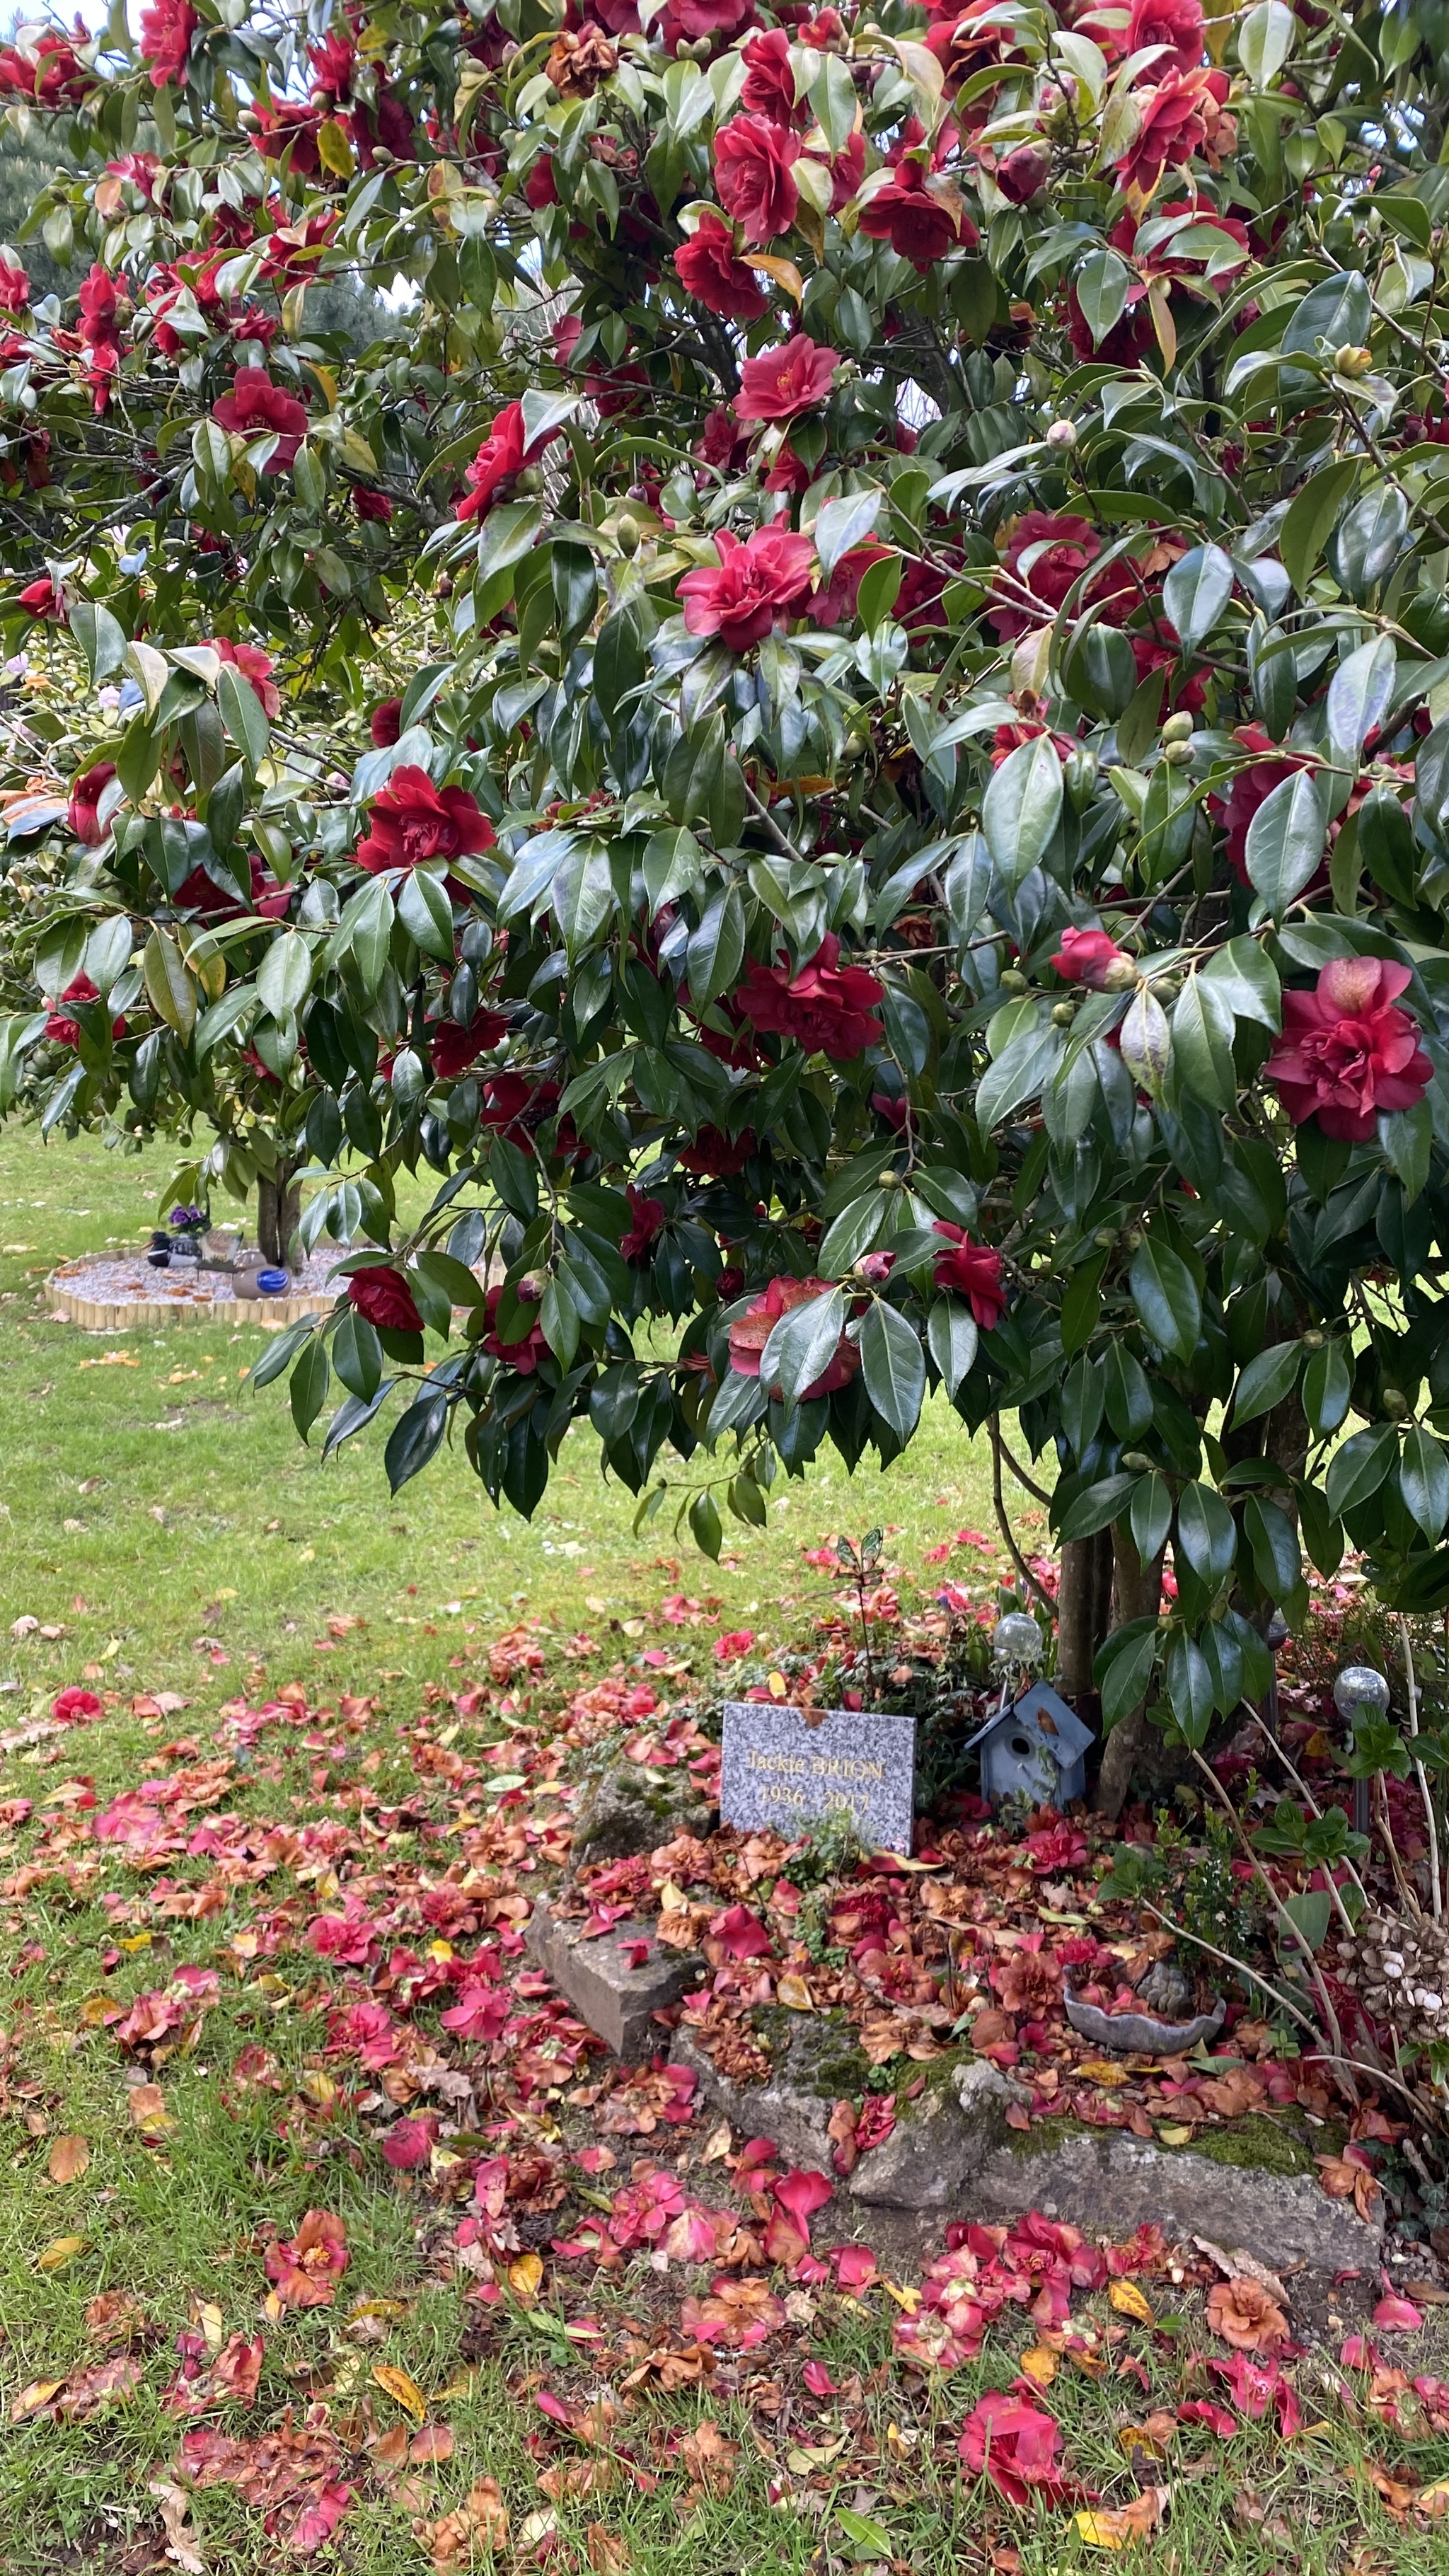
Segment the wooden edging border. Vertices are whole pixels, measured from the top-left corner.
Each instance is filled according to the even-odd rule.
[[[226,1319],[229,1310],[238,1322],[278,1331],[328,1308],[333,1301],[325,1290],[305,1295],[253,1299],[161,1301],[134,1299],[103,1302],[81,1297],[53,1275],[44,1282],[53,1318],[72,1322],[85,1331],[107,1334],[179,1324],[188,1321],[215,1323]]]

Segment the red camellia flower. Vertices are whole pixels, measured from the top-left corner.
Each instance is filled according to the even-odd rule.
[[[77,1686],[70,1686],[57,1695],[52,1703],[51,1715],[54,1722],[63,1726],[82,1723],[99,1717],[103,1712],[103,1703],[93,1691]]]
[[[26,610],[32,618],[62,621],[66,615],[64,594],[57,577],[46,575],[32,582],[18,593],[18,605]]]
[[[249,366],[236,371],[232,392],[212,405],[212,416],[220,426],[251,441],[276,434],[278,444],[262,470],[269,475],[290,469],[309,426],[306,405],[273,383],[265,368]]]
[[[1120,963],[1131,968],[1132,961],[1104,930],[1069,926],[1062,932],[1058,949],[1051,959],[1052,966],[1065,980],[1081,984],[1095,991],[1105,991],[1108,971]]]
[[[716,1127],[706,1125],[700,1129],[691,1143],[680,1151],[678,1159],[682,1168],[694,1175],[721,1178],[729,1177],[740,1172],[757,1147],[754,1128],[747,1127],[733,1140]]]
[[[188,0],[157,0],[141,14],[139,51],[149,66],[152,85],[159,88],[183,78],[193,35],[200,23]]]
[[[222,663],[236,668],[253,688],[269,720],[275,719],[281,708],[280,693],[270,677],[274,667],[273,657],[253,645],[233,643],[230,639],[209,638],[210,648],[217,653]]]
[[[108,760],[94,764],[76,780],[72,788],[68,809],[69,828],[76,838],[89,847],[99,846],[106,836],[99,819],[98,806],[104,790],[116,774],[116,765]]]
[[[466,471],[467,495],[457,506],[456,517],[461,523],[486,511],[503,486],[510,483],[524,467],[533,464],[553,438],[560,434],[560,427],[554,427],[526,445],[521,402],[513,402],[498,413],[489,432]]]
[[[1325,1135],[1357,1143],[1373,1137],[1377,1115],[1412,1108],[1433,1077],[1431,1060],[1418,1044],[1418,1023],[1395,1003],[1412,979],[1409,968],[1370,957],[1335,958],[1321,970],[1313,993],[1284,993],[1283,1031],[1264,1068],[1265,1078],[1276,1086],[1290,1119],[1298,1126],[1314,1116]]]
[[[352,500],[359,519],[368,522],[387,523],[393,518],[394,505],[390,495],[355,483],[352,487]]]
[[[1056,2422],[1028,2398],[994,2389],[986,2391],[965,2423],[958,2450],[968,2472],[984,2476],[1014,2506],[1026,2507],[1034,2493],[1050,2503],[1060,2503],[1079,2490],[1054,2466],[1060,2435]]]
[[[199,865],[191,871],[178,888],[173,901],[179,909],[197,911],[212,917],[238,917],[244,908]],[[265,918],[280,919],[290,907],[291,887],[277,884],[254,853],[248,862],[250,911]]]
[[[804,1303],[829,1293],[833,1283],[815,1278],[803,1280],[785,1276],[772,1280],[763,1294],[729,1328],[729,1357],[731,1370],[746,1377],[760,1378],[762,1351],[779,1319]],[[835,1351],[820,1377],[804,1390],[804,1399],[828,1394],[848,1384],[861,1365],[858,1346],[842,1332]]]
[[[1153,46],[1171,46],[1175,57],[1175,68],[1187,74],[1201,65],[1204,46],[1204,23],[1200,0],[1133,0],[1124,49],[1128,56]]]
[[[952,1248],[936,1260],[933,1271],[934,1285],[966,1296],[978,1326],[987,1332],[995,1329],[1006,1307],[1000,1256],[993,1248],[976,1244],[964,1229],[949,1221],[937,1219],[933,1226],[934,1233],[948,1242]]]
[[[436,788],[424,769],[406,764],[395,771],[388,787],[373,801],[370,832],[353,853],[357,864],[370,874],[397,868],[410,869],[429,859],[482,853],[495,845],[495,829],[472,796],[460,787]]]
[[[47,109],[80,102],[94,84],[95,76],[87,73],[65,36],[49,31],[37,35],[32,26],[24,30],[24,45],[0,49],[0,98],[7,93]],[[86,32],[82,22],[76,32],[84,38]]]
[[[362,1317],[377,1329],[404,1332],[422,1332],[423,1320],[406,1279],[399,1271],[389,1266],[377,1265],[355,1272],[347,1282],[347,1297]]]
[[[1199,68],[1186,72],[1173,68],[1155,89],[1131,92],[1141,121],[1134,141],[1114,166],[1120,186],[1135,203],[1145,203],[1160,182],[1165,167],[1184,167],[1201,147],[1211,149],[1219,125],[1231,130],[1232,121],[1222,112],[1229,85],[1225,75]]]
[[[994,174],[997,187],[1012,205],[1025,205],[1043,189],[1050,175],[1050,155],[1045,146],[1025,143],[1018,146],[1000,161]]]
[[[489,1078],[485,1086],[483,1103],[479,1113],[480,1125],[497,1130],[516,1139],[532,1131],[551,1115],[560,1095],[559,1086],[551,1082],[535,1082],[518,1073],[506,1072]]]
[[[694,635],[718,634],[730,651],[744,652],[792,614],[798,612],[811,585],[814,551],[810,540],[776,525],[757,530],[743,544],[722,528],[714,539],[721,558],[718,569],[701,567],[684,576],[677,587],[687,630]]]
[[[694,235],[674,253],[674,266],[687,292],[714,314],[745,323],[759,318],[767,309],[768,299],[755,272],[735,254],[733,230],[713,211],[703,214]]]
[[[743,114],[717,130],[714,143],[715,181],[725,211],[743,226],[747,240],[757,247],[769,242],[792,225],[798,206],[798,191],[791,172],[801,147],[794,132],[758,115]]]
[[[806,334],[795,334],[785,345],[743,362],[740,371],[741,388],[733,403],[734,414],[740,422],[785,420],[819,406],[827,399],[840,361],[835,352],[817,345]]]
[[[309,2209],[294,2239],[278,2241],[267,2251],[265,2269],[284,2307],[317,2308],[333,2304],[337,2282],[346,2270],[350,2261],[342,2219],[330,2213]]]
[[[1211,799],[1225,826],[1225,855],[1243,885],[1249,884],[1246,851],[1248,830],[1259,808],[1274,788],[1309,763],[1305,757],[1280,750],[1263,726],[1250,724],[1238,728],[1233,739],[1257,757],[1236,772],[1226,800]]]
[[[507,1013],[480,1010],[466,1029],[449,1017],[430,1024],[428,1032],[433,1073],[441,1080],[455,1079],[482,1054],[500,1042],[511,1024]]]
[[[1102,547],[1100,538],[1087,520],[1075,515],[1027,511],[1014,523],[1001,567],[1005,579],[999,601],[993,600],[990,613],[1001,640],[1011,640],[1051,620]]]
[[[15,316],[27,309],[30,298],[30,282],[23,266],[0,259],[0,309]]]
[[[393,2170],[408,2171],[427,2167],[439,2128],[437,2116],[432,2114],[398,2120],[382,2139],[382,2155]]]
[[[48,1014],[44,1033],[47,1038],[74,1048],[80,1045],[81,1027],[73,1016],[59,1010]],[[71,980],[60,996],[61,1003],[91,1004],[99,1001],[100,995],[97,987],[88,975],[81,973]],[[125,1017],[117,1017],[112,1024],[112,1036],[118,1038],[124,1036],[126,1029]]]
[[[883,1038],[882,1025],[873,1013],[884,997],[884,986],[863,967],[839,967],[840,943],[837,934],[827,933],[812,959],[791,974],[788,966],[766,966],[752,960],[734,999],[757,1030],[795,1037],[807,1053],[822,1052],[838,1060],[852,1059]]]
[[[620,1248],[624,1259],[632,1261],[644,1259],[668,1221],[668,1209],[664,1202],[651,1196],[647,1196],[631,1183],[627,1189],[628,1202],[633,1222],[622,1238]]]
[[[499,2036],[510,2015],[511,2003],[507,1989],[473,1982],[465,1984],[458,2003],[440,2016],[442,2026],[468,2040],[493,2040]]]
[[[401,729],[401,697],[395,697],[379,702],[372,712],[369,727],[371,740],[376,748],[392,747],[398,741]]]
[[[548,1355],[548,1343],[536,1315],[524,1340],[504,1343],[494,1327],[503,1292],[501,1286],[488,1290],[485,1302],[485,1320],[488,1327],[480,1344],[483,1350],[523,1376],[535,1373],[541,1358]]]
[[[743,60],[747,68],[740,95],[743,106],[779,127],[797,126],[810,121],[808,101],[803,108],[796,98],[789,35],[782,26],[753,35],[743,50]]]
[[[874,539],[867,539],[849,549],[838,561],[828,582],[814,591],[807,604],[809,613],[817,626],[828,629],[849,621],[856,613],[860,583],[871,565],[890,554],[892,549]]]
[[[921,163],[913,157],[900,160],[889,183],[873,193],[859,215],[859,231],[889,242],[893,250],[912,264],[922,275],[960,243],[973,248],[979,239],[975,225],[959,208],[931,191]]]

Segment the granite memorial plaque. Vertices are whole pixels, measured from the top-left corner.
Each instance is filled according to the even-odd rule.
[[[772,1829],[788,1835],[841,1809],[849,1811],[864,1847],[910,1855],[912,1835],[915,1739],[914,1717],[844,1710],[804,1711],[789,1705],[749,1701],[725,1703],[720,1809],[722,1822],[744,1830]]]

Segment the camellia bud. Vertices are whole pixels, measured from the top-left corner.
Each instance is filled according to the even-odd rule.
[[[1050,423],[1045,433],[1046,443],[1053,448],[1070,449],[1076,446],[1078,435],[1075,423],[1068,419],[1058,419]]]
[[[1069,756],[1064,765],[1064,784],[1068,799],[1075,814],[1084,811],[1095,790],[1098,773],[1098,763],[1095,754],[1085,747],[1078,747]]]
[[[1134,988],[1139,979],[1138,968],[1134,960],[1124,955],[1113,960],[1105,969],[1102,979],[1102,990],[1111,993],[1119,993]]]
[[[1401,1421],[1412,1411],[1407,1397],[1398,1388],[1388,1387],[1383,1390],[1382,1409],[1384,1414],[1390,1421]]]
[[[1178,739],[1164,743],[1163,758],[1166,764],[1175,767],[1191,766],[1192,754],[1190,743],[1186,740]]]
[[[637,523],[631,515],[625,513],[619,519],[616,529],[616,540],[620,553],[628,558],[637,554],[640,542],[640,531]]]
[[[1179,711],[1168,717],[1161,727],[1161,739],[1165,744],[1186,743],[1190,738],[1194,729],[1193,718],[1189,712]]]
[[[1075,1017],[1075,1005],[1069,1001],[1062,1001],[1054,1005],[1051,1012],[1051,1018],[1054,1025],[1065,1028],[1071,1025]]]
[[[521,493],[537,494],[543,490],[543,476],[538,466],[532,465],[521,469],[515,477],[515,489]]]
[[[896,1190],[905,1186],[901,1175],[892,1168],[886,1168],[878,1177],[878,1187],[887,1190]]]
[[[541,1299],[547,1282],[545,1273],[529,1272],[524,1274],[517,1284],[516,1295],[521,1302],[538,1303]]]
[[[1170,976],[1162,976],[1152,980],[1150,990],[1155,999],[1164,1004],[1169,1003],[1176,998],[1179,988],[1178,978]]]
[[[1325,1337],[1321,1331],[1315,1328],[1310,1328],[1302,1333],[1300,1337],[1303,1346],[1311,1351],[1324,1347]]]
[[[1352,379],[1361,378],[1369,373],[1373,364],[1371,351],[1366,347],[1346,343],[1335,352],[1334,367],[1338,374]]]
[[[1017,969],[1007,969],[1001,974],[1000,983],[1004,989],[1014,994],[1023,993],[1028,989],[1028,978]]]
[[[1153,1462],[1146,1454],[1136,1450],[1122,1452],[1122,1467],[1134,1472],[1150,1472]]]

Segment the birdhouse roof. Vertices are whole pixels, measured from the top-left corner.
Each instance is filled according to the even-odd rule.
[[[980,1747],[1010,1722],[1018,1726],[1028,1722],[1064,1766],[1073,1762],[1093,1740],[1093,1733],[1047,1683],[1041,1681],[989,1718],[969,1741],[966,1751]]]

